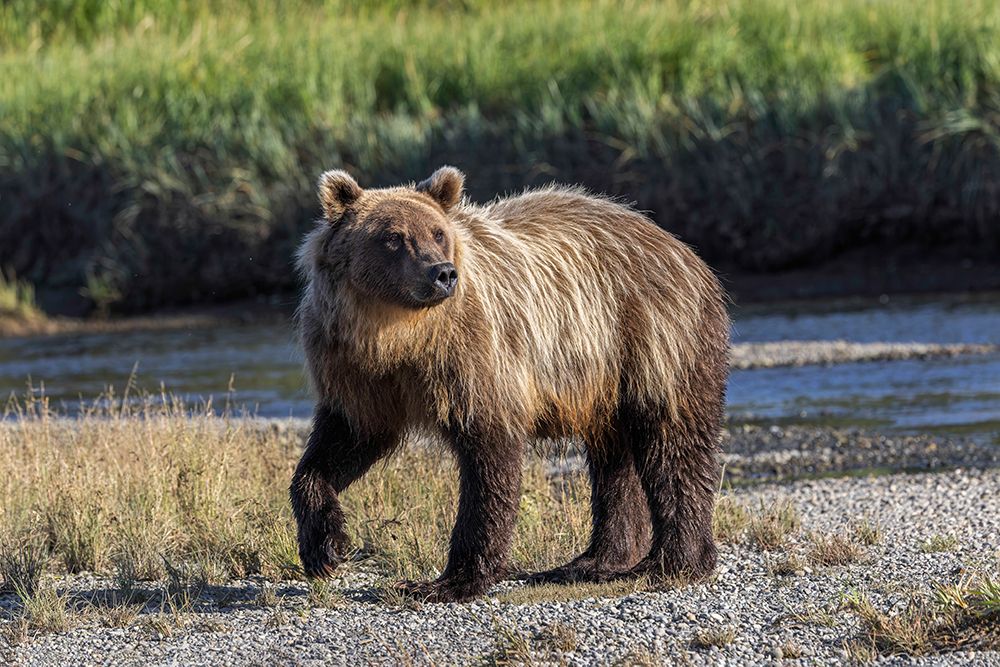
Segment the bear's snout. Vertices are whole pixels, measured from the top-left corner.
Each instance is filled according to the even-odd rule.
[[[453,293],[458,281],[458,274],[455,266],[450,262],[442,262],[429,267],[427,274],[437,297],[444,298],[449,296]]]

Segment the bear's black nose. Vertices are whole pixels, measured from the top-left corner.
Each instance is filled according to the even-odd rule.
[[[430,280],[436,289],[444,296],[450,296],[453,291],[458,280],[458,275],[455,266],[449,262],[443,262],[430,267],[428,274]]]

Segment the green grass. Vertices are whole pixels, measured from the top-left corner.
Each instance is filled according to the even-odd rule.
[[[313,183],[321,168],[346,165],[366,184],[416,179],[444,160],[465,168],[476,197],[557,178],[629,196],[716,261],[763,269],[806,261],[852,244],[944,236],[969,242],[1000,243],[994,221],[1000,202],[989,175],[1000,167],[997,112],[1000,107],[1000,6],[986,0],[931,0],[916,11],[906,0],[748,0],[592,2],[285,2],[278,11],[260,0],[134,0],[37,3],[15,0],[0,6],[0,198],[11,203],[0,210],[0,260],[46,288],[114,296],[117,309],[241,296],[294,285],[289,258],[299,235],[314,214]]]
[[[39,311],[35,301],[34,289],[32,285],[15,277],[8,280],[0,271],[0,320],[9,319],[24,320],[39,317]]]

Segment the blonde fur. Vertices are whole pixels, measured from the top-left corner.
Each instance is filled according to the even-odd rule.
[[[578,189],[552,186],[478,206],[464,199],[446,211],[427,195],[410,187],[364,190],[351,220],[321,221],[300,248],[298,263],[307,283],[298,318],[310,376],[321,401],[343,410],[359,432],[379,432],[401,427],[447,428],[455,419],[463,424],[478,419],[515,434],[548,438],[591,434],[606,428],[622,399],[640,405],[665,407],[675,419],[697,411],[699,357],[726,357],[728,324],[719,283],[705,264],[686,246],[632,209]],[[357,224],[369,209],[383,202],[401,201],[447,220],[455,235],[454,263],[460,276],[455,296],[427,309],[407,309],[361,297],[346,278],[352,248],[337,246],[338,226]]]

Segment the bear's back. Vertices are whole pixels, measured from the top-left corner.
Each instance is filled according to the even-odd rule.
[[[553,421],[570,425],[593,419],[616,402],[622,389],[639,399],[672,402],[698,352],[706,314],[723,321],[721,289],[708,267],[685,245],[634,210],[605,198],[592,196],[579,189],[548,188],[501,200],[458,217],[466,232],[464,269],[478,294],[490,330],[496,331],[497,362],[531,394],[530,402],[559,413]]]

